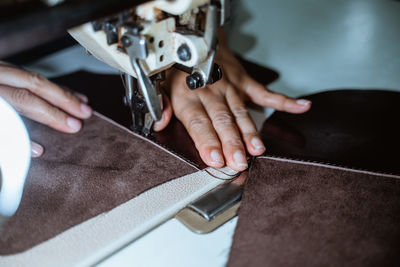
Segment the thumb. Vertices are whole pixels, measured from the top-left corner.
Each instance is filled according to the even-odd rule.
[[[171,120],[173,111],[172,110],[172,106],[170,101],[168,97],[163,92],[163,111],[162,115],[161,120],[158,121],[154,123],[153,127],[154,131],[160,131],[164,129],[169,123]]]

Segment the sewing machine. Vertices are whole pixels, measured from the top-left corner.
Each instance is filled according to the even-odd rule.
[[[187,86],[191,89],[200,88],[218,81],[222,76],[222,72],[218,65],[214,63],[214,58],[217,47],[217,31],[225,22],[229,18],[230,10],[229,0],[179,0],[173,1],[157,0],[144,3],[137,1],[128,5],[126,1],[109,2],[103,1],[99,3],[84,1],[78,5],[73,1],[50,1],[44,2],[55,7],[41,9],[54,14],[46,21],[47,25],[37,24],[47,18],[39,18],[40,14],[28,16],[16,22],[3,25],[0,29],[0,33],[4,33],[2,39],[17,46],[10,47],[4,41],[0,40],[0,57],[11,54],[18,51],[18,45],[25,49],[21,41],[29,36],[35,37],[30,44],[37,42],[43,42],[50,38],[49,34],[56,32],[56,36],[62,31],[67,30],[91,54],[102,61],[124,73],[124,82],[126,90],[125,104],[131,108],[133,122],[132,129],[145,135],[150,133],[153,122],[161,119],[162,107],[160,83],[164,77],[164,72],[172,66],[188,73],[186,80]],[[65,16],[68,9],[76,13],[69,22],[66,18],[55,18],[54,15]]]
[[[163,79],[165,70],[174,67],[185,71],[189,74],[186,79],[187,86],[193,90],[218,81],[222,76],[222,72],[218,65],[214,63],[214,58],[217,47],[217,30],[229,17],[229,1],[191,0],[165,1],[159,0],[145,3],[109,17],[95,21],[70,29],[69,33],[95,57],[124,72],[126,92],[125,103],[131,108],[133,121],[132,129],[146,135],[150,133],[153,122],[161,119],[162,112],[160,83]]]

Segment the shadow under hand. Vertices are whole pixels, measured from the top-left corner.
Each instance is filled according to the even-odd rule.
[[[257,42],[257,38],[254,36],[247,33],[243,30],[243,26],[251,19],[251,14],[246,8],[242,1],[233,0],[231,4],[232,8],[231,13],[231,18],[229,22],[225,25],[224,29],[226,30],[228,37],[228,41],[231,45],[230,46],[234,51],[242,55],[254,48]]]

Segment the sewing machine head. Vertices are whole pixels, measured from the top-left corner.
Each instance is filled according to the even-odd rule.
[[[133,129],[146,135],[150,133],[153,122],[161,119],[162,111],[162,103],[159,82],[164,77],[163,72],[171,67],[176,67],[188,73],[186,81],[188,88],[193,89],[200,88],[217,81],[222,77],[222,73],[218,65],[214,63],[214,58],[217,47],[217,30],[228,18],[229,0],[177,0],[173,1],[157,0],[136,6],[117,14],[98,20],[89,22],[69,30],[70,34],[93,55],[111,66],[120,70],[124,73],[125,77],[124,81],[126,89],[125,103],[131,108],[133,121]]]

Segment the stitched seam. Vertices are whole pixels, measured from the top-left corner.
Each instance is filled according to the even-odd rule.
[[[365,169],[353,168],[348,167],[337,164],[334,164],[309,160],[298,159],[286,157],[276,156],[261,156],[257,158],[266,159],[267,159],[285,162],[295,163],[299,164],[316,166],[320,167],[324,167],[334,169],[339,169],[339,170],[355,172],[360,173],[367,174],[392,178],[400,179],[400,175],[392,174],[393,173],[376,172]]]
[[[200,167],[196,164],[190,160],[183,156],[179,154],[175,151],[156,141],[152,139],[150,139],[140,134],[134,132],[121,125],[109,118],[94,110],[93,114],[110,123],[127,132],[132,135],[148,142],[152,144],[166,152],[172,155],[182,161],[190,165],[196,169],[196,170],[200,170]]]

